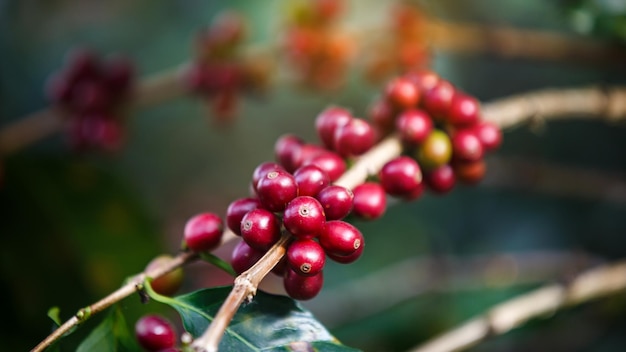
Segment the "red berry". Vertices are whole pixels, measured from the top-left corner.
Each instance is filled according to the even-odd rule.
[[[315,119],[315,126],[318,136],[325,146],[330,149],[334,149],[334,135],[337,128],[346,124],[352,119],[351,113],[346,109],[340,107],[332,106],[322,111]]]
[[[231,231],[237,235],[241,236],[241,222],[243,218],[246,214],[252,210],[259,208],[261,204],[259,200],[255,198],[240,198],[230,203],[227,209],[226,214],[226,222],[228,227]]]
[[[474,98],[458,91],[454,95],[448,111],[448,118],[447,120],[455,126],[460,127],[467,126],[471,126],[475,124],[479,121],[480,107],[478,101]]]
[[[196,252],[209,251],[217,247],[219,244],[222,237],[223,227],[222,219],[217,215],[213,213],[203,213],[195,216],[188,220],[185,226],[184,233],[184,239],[186,244],[189,249]]]
[[[386,199],[386,194],[384,188],[379,183],[371,182],[367,182],[358,186],[353,189],[354,198],[353,203],[353,213],[357,216],[364,219],[372,220],[380,218],[385,213],[387,204]]]
[[[387,193],[394,196],[407,196],[420,187],[422,180],[422,174],[419,166],[415,160],[406,156],[400,156],[386,163],[380,171],[380,183]]]
[[[129,58],[121,55],[117,55],[108,58],[105,63],[104,70],[104,81],[109,92],[113,95],[118,96],[126,92],[130,86],[132,78],[134,74],[134,68],[133,64]]]
[[[109,108],[110,100],[109,93],[106,88],[101,82],[95,81],[82,81],[77,84],[72,94],[72,98],[71,105],[81,112],[101,112],[106,110]]]
[[[94,51],[84,48],[74,48],[65,56],[65,64],[67,71],[67,79],[74,84],[79,81],[84,80],[90,80],[98,77],[99,73],[100,63]]]
[[[466,130],[460,130],[453,135],[451,141],[453,150],[453,154],[454,158],[459,160],[466,161],[475,161],[480,160],[483,156],[483,150],[482,145],[480,141],[476,135],[472,131]]]
[[[297,237],[316,237],[320,232],[324,226],[325,218],[324,210],[318,200],[309,196],[300,196],[295,198],[289,203],[285,209],[283,217],[283,223],[286,229],[292,234]]]
[[[336,262],[344,264],[348,264],[353,262],[357,260],[362,255],[363,251],[364,245],[361,245],[355,252],[351,254],[346,256],[342,256],[331,253],[327,253],[327,256],[332,260]]]
[[[296,272],[290,269],[288,269],[283,281],[285,290],[290,297],[297,300],[308,300],[313,298],[321,291],[323,284],[323,271],[313,276],[306,276],[300,275]]]
[[[417,86],[421,94],[425,93],[434,87],[440,81],[440,77],[432,71],[426,70],[419,70],[421,71],[410,72],[404,76],[411,81],[415,86]]]
[[[323,248],[315,241],[311,239],[298,239],[290,244],[287,250],[287,263],[291,269],[300,275],[307,276],[312,276],[318,274],[323,269],[325,262],[325,253]]]
[[[426,173],[425,176],[425,183],[427,184],[428,188],[437,193],[443,194],[448,192],[454,187],[455,183],[455,177],[453,169],[450,165],[446,164]]]
[[[267,209],[273,212],[278,212],[283,211],[288,203],[297,196],[297,185],[293,176],[286,171],[282,170],[276,170],[270,172],[260,179],[257,185],[257,194],[263,206]]]
[[[361,233],[356,227],[346,222],[338,220],[327,221],[320,234],[319,243],[327,253],[332,253],[339,256],[349,256],[359,249],[364,243],[363,235]]]
[[[330,182],[334,182],[342,176],[346,169],[346,163],[344,159],[336,153],[328,151],[318,155],[308,160],[305,164],[306,165],[312,164],[317,166],[328,174]]]
[[[305,143],[299,148],[297,152],[295,161],[296,169],[308,163],[308,161],[314,158],[319,155],[326,153],[328,150],[318,145],[310,143]]]
[[[450,107],[455,91],[454,86],[449,82],[442,79],[431,89],[426,92],[422,101],[422,105],[427,112],[435,119],[441,119],[446,116]]]
[[[252,184],[255,190],[259,181],[263,178],[270,172],[280,170],[285,170],[282,166],[276,163],[272,162],[263,162],[256,167],[253,172],[252,177]]]
[[[391,132],[394,128],[395,114],[394,110],[390,103],[382,99],[378,100],[371,105],[369,109],[368,114],[370,120],[375,127],[384,134]]]
[[[406,109],[416,107],[420,98],[420,93],[418,87],[409,79],[402,77],[398,77],[389,82],[386,87],[386,96],[389,102],[397,108],[402,109]]]
[[[246,242],[242,240],[237,244],[233,250],[231,258],[231,264],[234,270],[238,274],[240,274],[247,270],[251,267],[262,258],[265,252],[253,248],[249,246]]]
[[[301,139],[294,135],[287,134],[278,138],[274,146],[274,150],[276,158],[278,161],[287,171],[292,172],[297,168],[296,164],[299,150],[304,143]]]
[[[405,110],[406,111],[399,115],[396,121],[396,128],[399,133],[402,140],[411,145],[416,145],[422,143],[430,134],[433,129],[433,123],[431,118],[424,111],[415,109]]]
[[[490,122],[483,121],[479,123],[472,129],[474,133],[478,138],[481,142],[482,145],[485,152],[491,151],[496,149],[500,146],[502,139],[502,135],[501,131],[498,126]]]
[[[184,276],[183,269],[179,267],[157,278],[154,278],[150,283],[153,290],[161,295],[170,296],[177,292],[180,288],[182,284]],[[151,260],[145,268],[145,272],[148,272],[167,263],[173,259],[171,255],[160,255]]]
[[[476,161],[456,161],[453,163],[453,167],[456,178],[461,182],[467,184],[475,184],[479,182],[483,178],[486,171],[486,165],[483,159]]]
[[[280,222],[276,215],[266,209],[257,208],[249,212],[242,217],[240,233],[243,239],[248,245],[258,250],[264,251],[269,249],[272,245],[276,243],[280,237]]]
[[[310,196],[315,197],[319,192],[330,184],[330,179],[327,173],[319,167],[313,164],[308,164],[297,169],[294,174],[294,178],[298,187],[298,194],[301,196]]]
[[[135,335],[140,345],[148,351],[157,351],[173,347],[176,342],[176,337],[174,329],[169,321],[158,315],[146,315],[138,320],[135,325]]]
[[[338,154],[344,157],[361,155],[369,150],[375,144],[375,138],[374,131],[369,123],[362,119],[354,118],[346,124],[340,127],[335,131],[334,138],[334,148]]]
[[[331,185],[320,191],[316,197],[322,206],[327,220],[340,220],[349,214],[353,206],[353,198],[354,196],[352,191],[344,187],[336,185]]]

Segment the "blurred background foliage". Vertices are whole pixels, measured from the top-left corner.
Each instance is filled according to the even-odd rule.
[[[328,104],[345,105],[361,116],[381,88],[366,82],[356,68],[344,88],[331,92],[311,92],[283,84],[275,85],[265,97],[244,100],[234,125],[219,129],[211,123],[201,102],[189,96],[135,112],[129,123],[129,142],[118,155],[70,154],[62,136],[52,137],[3,160],[5,176],[0,194],[0,299],[3,315],[0,339],[3,350],[19,351],[32,347],[48,333],[52,323],[45,315],[49,307],[60,306],[62,319],[118,287],[127,276],[139,272],[151,258],[162,252],[174,253],[178,250],[184,222],[200,211],[224,213],[229,201],[246,195],[250,174],[258,163],[272,159],[273,142],[287,131],[314,142],[313,119]],[[370,223],[358,222],[368,241],[364,256],[352,266],[329,265],[324,289],[318,298],[305,304],[313,309],[333,299],[326,292],[407,258],[434,255],[462,256],[534,251],[577,251],[607,260],[626,257],[626,200],[606,194],[590,199],[565,194],[553,195],[515,187],[502,188],[486,186],[458,187],[444,198],[427,195],[415,203],[400,203],[390,208],[382,220]],[[60,67],[66,50],[82,44],[104,53],[123,52],[135,59],[140,77],[165,70],[191,58],[192,35],[222,9],[239,9],[249,21],[249,43],[268,43],[279,34],[287,1],[148,1],[0,0],[0,121],[3,125],[46,106],[42,86],[51,72]],[[351,321],[330,316],[319,317],[343,343],[369,351],[402,351],[515,294],[529,290],[533,285],[478,284],[473,289],[423,294],[396,304],[390,309]],[[567,60],[551,62],[505,58],[489,53],[459,56],[435,51],[433,69],[483,102],[537,88],[626,83],[626,62],[621,65],[577,64]],[[462,1],[420,1],[429,16],[454,21],[504,25],[573,34],[577,31],[622,43],[625,37],[624,1],[470,0]],[[504,144],[496,157],[517,157],[621,175],[626,174],[626,130],[623,123],[578,120],[549,123],[539,129],[520,128],[506,132]],[[623,351],[626,347],[626,297],[620,296],[564,312],[478,346],[475,351]],[[346,21],[355,26],[371,26],[384,23],[386,2],[349,0]],[[185,290],[228,282],[226,278],[202,265],[191,265]],[[143,312],[163,309],[154,303],[143,307],[134,296],[122,303],[130,325]],[[87,325],[65,343],[67,351],[91,329]],[[223,248],[217,253],[227,259],[231,249]],[[269,281],[267,290],[280,290]],[[584,189],[595,185],[577,184]]]

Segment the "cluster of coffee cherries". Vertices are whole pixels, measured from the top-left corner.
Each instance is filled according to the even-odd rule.
[[[283,38],[283,49],[289,62],[296,72],[299,82],[307,87],[315,89],[333,89],[339,87],[343,82],[348,64],[354,53],[354,43],[352,38],[344,31],[337,27],[336,23],[340,16],[344,12],[345,2],[341,0],[303,0],[289,3],[291,6],[285,34]]]
[[[182,350],[175,347],[176,345],[177,336],[174,328],[170,321],[160,315],[154,314],[142,316],[135,324],[135,337],[137,341],[144,350],[150,352],[178,352]]]
[[[241,46],[246,36],[246,25],[245,20],[241,14],[228,10],[217,15],[210,25],[197,33],[194,43],[195,59],[184,76],[186,86],[193,92],[206,98],[211,108],[215,122],[222,123],[230,122],[234,116],[237,108],[238,95],[243,91],[261,91],[267,86],[271,72],[271,65],[262,57],[244,58],[241,54]]]
[[[399,135],[406,148],[406,154],[384,165],[380,175],[381,183],[388,193],[392,195],[413,199],[419,196],[423,190],[422,179],[429,189],[437,193],[446,193],[453,188],[457,180],[463,183],[472,184],[479,182],[485,174],[485,163],[483,159],[485,153],[496,149],[501,143],[501,132],[495,124],[481,120],[479,101],[462,91],[432,71],[422,70],[409,73],[391,80],[387,85],[384,94],[370,108],[370,118],[380,135],[395,132]]]
[[[100,149],[108,151],[115,151],[121,147],[124,135],[123,124],[123,112],[131,87],[134,76],[134,67],[131,61],[123,56],[113,56],[105,60],[100,60],[94,51],[81,48],[70,52],[65,61],[65,65],[62,69],[51,76],[46,88],[48,97],[52,103],[63,109],[69,119],[69,141],[72,147],[79,150],[88,149]]]

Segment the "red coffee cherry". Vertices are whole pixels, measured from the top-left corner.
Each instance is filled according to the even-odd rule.
[[[435,119],[443,119],[448,113],[455,91],[454,86],[449,82],[442,79],[431,89],[426,92],[422,101],[423,108]]]
[[[258,250],[264,251],[268,250],[271,246],[277,242],[280,237],[280,221],[275,214],[265,209],[257,208],[245,214],[241,221],[240,230],[243,240],[250,246]]]
[[[255,198],[240,198],[230,203],[227,209],[226,214],[226,222],[228,227],[231,231],[237,235],[241,236],[241,222],[244,216],[250,211],[258,208],[262,205],[259,200]]]
[[[353,192],[354,196],[353,205],[353,213],[357,216],[363,219],[372,220],[382,217],[386,210],[386,194],[384,188],[379,183],[373,182],[366,182],[354,188]]]
[[[323,286],[323,271],[322,271],[315,275],[311,276],[305,276],[301,275],[289,268],[285,274],[283,282],[285,290],[290,297],[297,300],[308,300],[314,298],[321,290]]]
[[[253,248],[249,246],[246,242],[242,240],[237,244],[233,250],[231,257],[231,264],[234,270],[238,275],[246,271],[262,258],[266,251],[261,251]]]
[[[483,156],[483,150],[482,145],[480,141],[476,135],[472,131],[466,130],[460,130],[453,135],[451,140],[452,144],[454,158],[459,160],[466,161],[476,161],[480,160]]]
[[[278,138],[274,146],[274,152],[277,160],[287,171],[292,172],[297,168],[300,147],[304,145],[304,141],[298,137],[290,134],[286,134]]]
[[[68,52],[65,58],[66,76],[71,83],[74,84],[80,80],[90,80],[98,77],[100,73],[100,63],[95,52],[86,48],[74,48]]]
[[[431,117],[427,115],[424,111],[416,109],[409,109],[401,113],[396,120],[396,129],[404,143],[411,145],[418,145],[425,141],[432,131],[433,129],[433,123]]]
[[[77,84],[72,95],[72,99],[70,103],[78,112],[101,112],[107,109],[111,102],[110,96],[105,86],[99,81],[87,80],[89,81],[82,81]]]
[[[400,156],[386,163],[380,171],[380,183],[387,193],[394,196],[407,196],[418,189],[422,181],[422,175],[420,167],[414,159],[406,156]]]
[[[297,196],[297,185],[293,176],[286,171],[282,170],[276,170],[270,172],[260,179],[257,185],[257,194],[263,207],[273,212],[279,212],[284,210],[287,203]]]
[[[456,178],[461,182],[467,184],[475,184],[479,182],[484,177],[486,170],[486,164],[483,159],[475,161],[456,161],[453,163],[453,167]]]
[[[340,127],[348,123],[352,118],[351,113],[346,109],[335,106],[331,106],[322,111],[315,119],[315,126],[318,136],[326,148],[333,149],[334,147],[334,135],[336,130]]]
[[[443,131],[435,129],[431,133],[417,150],[415,156],[421,166],[428,170],[436,169],[437,168],[448,163],[451,159],[452,155],[452,145],[449,136]]]
[[[300,196],[295,198],[289,203],[285,209],[283,217],[283,223],[286,229],[292,234],[297,237],[316,237],[320,232],[324,226],[325,218],[324,210],[318,200],[309,196]]]
[[[368,116],[374,127],[376,128],[384,134],[388,133],[392,131],[394,127],[395,118],[395,114],[394,109],[388,101],[381,99],[374,102],[370,107],[368,111]]]
[[[468,95],[458,91],[456,91],[451,102],[448,112],[448,121],[458,127],[465,127],[474,125],[479,121],[480,115],[480,106],[478,101],[474,98]]]
[[[134,66],[132,62],[128,57],[121,55],[116,55],[108,58],[105,63],[104,68],[103,77],[106,87],[111,95],[119,96],[124,94],[130,87],[134,73]]]
[[[135,325],[135,335],[140,345],[148,351],[158,351],[173,347],[176,342],[176,337],[174,329],[169,321],[158,315],[146,315],[138,320]]]
[[[420,93],[418,87],[409,79],[403,77],[399,77],[394,79],[387,84],[385,93],[388,101],[398,109],[406,109],[416,107],[420,98]]]
[[[327,221],[320,234],[319,242],[326,252],[327,253],[332,253],[339,256],[349,256],[359,249],[364,243],[364,238],[360,231],[352,225],[346,222],[338,220]]]
[[[362,119],[354,118],[347,123],[336,130],[334,136],[334,148],[338,154],[344,157],[355,156],[361,155],[369,150],[375,144],[375,138],[374,131],[368,122]]]
[[[330,182],[334,182],[342,176],[346,169],[346,163],[344,159],[336,153],[328,151],[311,158],[303,164],[308,165],[310,164],[315,165],[327,173],[330,179]]]
[[[298,274],[304,276],[312,276],[317,274],[322,271],[325,263],[325,253],[323,248],[315,241],[311,239],[298,239],[290,244],[287,250],[287,262],[290,268]]]
[[[282,166],[276,163],[267,161],[269,162],[264,162],[258,165],[254,170],[252,176],[252,184],[255,190],[259,181],[263,178],[270,172],[278,170],[286,170]]]
[[[298,194],[301,196],[310,196],[315,197],[319,192],[330,184],[330,179],[328,173],[316,165],[312,164],[308,164],[297,169],[293,175],[298,187]]]
[[[413,83],[418,89],[422,95],[434,87],[440,81],[440,77],[434,72],[429,70],[422,70],[406,73],[405,77]]]
[[[343,264],[348,264],[353,262],[359,259],[363,252],[364,245],[361,245],[355,252],[351,254],[346,256],[342,256],[331,253],[326,253],[329,258],[334,261]]]
[[[167,296],[171,296],[179,290],[182,284],[184,277],[183,268],[179,267],[170,272],[152,280],[150,284],[152,288],[156,293]],[[173,257],[165,254],[156,257],[148,263],[145,269],[146,273],[171,261]]]
[[[439,167],[426,173],[424,178],[428,188],[436,193],[443,194],[449,192],[454,187],[455,183],[455,177],[453,169],[450,165],[446,164]]]
[[[482,145],[485,152],[491,151],[496,149],[500,146],[502,139],[502,135],[501,131],[498,126],[490,122],[483,121],[479,123],[471,129],[481,142]]]
[[[215,248],[219,245],[223,231],[223,226],[222,219],[217,215],[213,213],[203,213],[195,216],[188,220],[185,226],[184,233],[184,241],[189,249],[196,252],[209,251]]]
[[[332,185],[325,188],[318,193],[316,197],[322,206],[323,209],[326,216],[326,220],[340,220],[349,214],[353,206],[353,192],[344,187],[336,185]]]

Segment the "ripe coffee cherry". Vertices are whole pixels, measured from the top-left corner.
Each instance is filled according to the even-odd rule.
[[[182,284],[184,276],[183,269],[179,267],[170,272],[152,280],[150,284],[152,288],[156,293],[167,296],[171,296],[179,290]],[[160,255],[151,260],[145,268],[145,272],[149,272],[160,266],[164,265],[173,259],[173,257],[169,255]]]
[[[66,74],[70,82],[75,83],[80,80],[90,80],[99,77],[99,69],[100,63],[94,51],[86,48],[75,48],[68,52],[64,60],[67,70]]]
[[[429,70],[419,70],[421,71],[410,72],[404,76],[411,81],[418,89],[422,95],[426,92],[433,88],[440,81],[440,77],[434,72]]]
[[[313,298],[321,291],[323,284],[323,271],[313,276],[306,276],[300,275],[296,272],[290,269],[288,269],[284,277],[283,283],[285,290],[290,297],[297,300],[308,300]]]
[[[386,199],[386,194],[384,188],[379,183],[373,182],[366,182],[354,188],[353,192],[354,196],[353,205],[353,213],[357,216],[364,219],[371,220],[378,219],[385,213],[387,204]]]
[[[417,150],[416,158],[421,166],[428,170],[437,168],[448,163],[452,156],[452,145],[450,139],[446,133],[440,130],[435,129],[431,133]]]
[[[486,169],[486,165],[483,159],[476,161],[456,161],[453,163],[453,167],[456,178],[461,182],[467,184],[475,184],[479,182],[484,176]]]
[[[111,102],[110,96],[104,85],[99,81],[93,81],[82,81],[78,83],[72,96],[71,104],[78,112],[100,112],[106,109]]]
[[[384,134],[388,133],[392,131],[394,127],[395,118],[395,114],[394,109],[389,102],[383,99],[381,99],[374,102],[370,107],[368,111],[368,116],[374,127],[375,127]]]
[[[310,196],[315,197],[319,192],[330,184],[330,179],[327,173],[319,167],[313,164],[308,164],[297,169],[293,175],[298,187],[298,194],[301,196]]]
[[[315,126],[318,136],[325,146],[330,149],[334,149],[334,135],[337,128],[346,124],[352,119],[351,113],[347,110],[341,107],[331,106],[322,111],[315,119]]]
[[[353,262],[360,258],[363,252],[364,245],[361,245],[355,252],[350,255],[346,256],[334,255],[336,254],[331,253],[327,253],[327,256],[332,260],[339,263],[344,264],[348,264]]]
[[[311,158],[303,164],[306,165],[312,164],[317,166],[328,174],[330,182],[334,182],[342,176],[346,169],[346,163],[344,159],[336,153],[328,151]]]
[[[347,123],[336,130],[334,136],[334,148],[338,154],[344,157],[361,155],[369,150],[375,144],[375,138],[374,131],[368,122],[362,119],[354,118]]]
[[[259,200],[255,198],[240,198],[230,203],[227,209],[226,214],[226,222],[228,227],[231,231],[237,235],[241,236],[241,222],[245,214],[253,210],[258,208],[262,205]]]
[[[109,92],[118,96],[125,93],[130,86],[134,73],[134,67],[132,61],[127,57],[120,55],[117,55],[110,57],[106,60],[104,68],[104,80]]]
[[[290,244],[287,250],[287,263],[291,269],[300,275],[305,276],[312,276],[317,274],[322,271],[325,263],[325,253],[323,248],[315,241],[311,239],[298,239]]]
[[[498,148],[500,146],[502,139],[502,135],[501,131],[498,126],[490,122],[483,121],[485,122],[480,122],[471,129],[481,142],[482,145],[485,152],[491,151]]]
[[[299,150],[304,143],[304,141],[294,135],[290,134],[286,134],[278,138],[274,146],[274,152],[277,160],[287,171],[292,172],[297,169],[297,165],[296,167]]]
[[[174,330],[170,322],[164,318],[158,315],[146,315],[138,320],[135,325],[135,335],[140,345],[148,351],[158,351],[173,347],[176,342],[176,338]]]
[[[480,141],[476,135],[472,131],[466,130],[460,130],[455,133],[452,137],[452,145],[454,158],[459,160],[466,161],[476,161],[480,160],[483,156],[483,150],[482,145]]]
[[[480,108],[479,102],[474,98],[466,94],[456,91],[451,102],[448,112],[448,121],[454,125],[454,126],[461,127],[471,126],[479,122]]]
[[[380,171],[380,183],[387,193],[394,196],[407,196],[416,190],[420,185],[422,181],[422,175],[420,167],[414,159],[406,156],[400,156],[386,163]]]
[[[402,77],[398,77],[389,82],[386,87],[386,94],[387,100],[399,109],[406,109],[416,107],[420,98],[420,93],[418,87],[409,79]]]
[[[443,119],[448,113],[455,91],[454,86],[449,82],[442,79],[431,89],[426,92],[422,101],[422,105],[427,112],[435,119]]]
[[[233,250],[231,257],[231,264],[234,270],[238,274],[240,274],[247,270],[251,267],[262,258],[266,251],[261,251],[253,248],[249,246],[246,242],[242,240],[237,244]]]
[[[252,184],[255,189],[258,182],[270,172],[278,170],[285,170],[282,166],[276,163],[272,162],[263,162],[256,167],[253,172],[252,177]]]
[[[425,141],[433,129],[433,123],[431,118],[424,111],[415,109],[406,110],[399,115],[396,121],[396,128],[402,140],[409,145],[415,145],[420,144]]]
[[[241,222],[241,235],[244,241],[250,246],[258,250],[264,251],[268,249],[280,239],[280,222],[274,213],[261,208],[257,208],[244,215]]]
[[[285,209],[283,217],[283,223],[286,229],[292,234],[297,237],[316,237],[323,228],[325,220],[325,214],[321,205],[317,199],[309,196],[300,196],[295,198],[289,203]]]
[[[184,233],[184,241],[189,249],[196,252],[209,251],[217,247],[222,237],[223,227],[222,219],[217,215],[213,213],[203,213],[195,216],[188,220],[185,226]]]
[[[273,212],[279,212],[284,210],[287,203],[297,196],[298,189],[294,177],[286,171],[282,170],[276,170],[270,172],[260,179],[256,186],[257,193],[262,205],[267,209]]]
[[[353,192],[344,187],[336,185],[332,185],[325,188],[318,193],[316,197],[322,206],[327,220],[340,220],[349,214],[353,206]]]
[[[435,169],[430,171],[425,174],[425,183],[427,184],[428,188],[437,193],[443,194],[449,192],[454,187],[455,183],[455,177],[453,169],[449,164],[445,164]]]
[[[319,237],[319,242],[326,252],[341,256],[347,256],[351,255],[361,247],[364,243],[364,238],[360,231],[352,225],[346,222],[338,220],[327,221]]]

